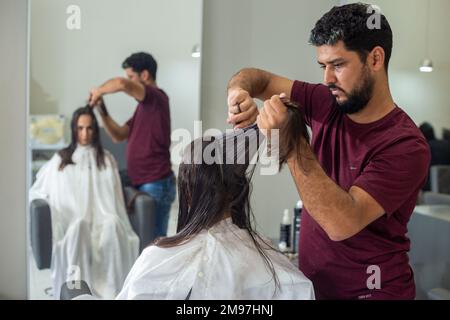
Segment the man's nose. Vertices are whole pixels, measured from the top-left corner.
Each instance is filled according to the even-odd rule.
[[[326,67],[324,71],[324,84],[327,85],[333,84],[336,83],[336,79],[335,74],[333,70],[330,69],[332,68]]]

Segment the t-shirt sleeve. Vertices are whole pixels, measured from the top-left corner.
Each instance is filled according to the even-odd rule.
[[[372,159],[364,169],[362,173],[355,181],[353,185],[362,189],[371,195],[383,208],[388,216],[392,215],[412,194],[422,187],[426,179],[431,156],[426,142],[418,138],[412,138],[405,141],[395,143],[378,154]]]
[[[141,103],[145,106],[146,105],[150,105],[154,103],[157,99],[161,99],[162,95],[163,95],[162,91],[158,88],[154,86],[145,86],[145,95],[144,99]]]
[[[131,130],[133,123],[134,119],[134,115],[133,117],[129,119],[126,123],[126,126],[127,124],[130,130]]]
[[[333,107],[333,98],[328,88],[321,84],[311,84],[306,82],[294,81],[291,93],[291,100],[298,104],[308,126],[312,127],[313,121],[323,123]]]

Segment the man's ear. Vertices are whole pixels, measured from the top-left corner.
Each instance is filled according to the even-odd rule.
[[[143,70],[140,74],[140,76],[143,81],[147,81],[151,79],[150,72],[149,74],[148,70]]]
[[[369,65],[372,70],[376,72],[384,69],[385,59],[385,53],[384,49],[380,46],[378,46],[374,48],[370,54],[369,59]]]

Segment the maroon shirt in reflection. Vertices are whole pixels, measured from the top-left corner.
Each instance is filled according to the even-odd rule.
[[[164,91],[156,87],[146,86],[145,88],[146,92],[144,100],[139,103],[132,118],[127,123],[130,129],[127,147],[127,165],[128,175],[133,185],[140,185],[146,183],[154,182],[169,176],[172,172],[170,158],[170,146],[171,142],[170,137],[171,128],[170,121],[169,98]]]
[[[339,242],[332,241],[306,210],[302,211],[299,251],[299,268],[313,282],[317,299],[413,299],[415,295],[415,287],[413,274],[407,253],[410,248],[410,242],[407,236],[407,224],[415,206],[419,191],[426,179],[430,156],[429,148],[426,141],[415,124],[403,110],[397,107],[382,119],[369,124],[359,124],[352,121],[347,115],[340,112],[334,98],[327,87],[319,84],[316,85],[295,81],[291,94],[292,100],[298,103],[308,125],[312,130],[312,141],[311,146],[318,160],[328,176],[347,192],[354,185],[366,191],[383,207],[386,213],[357,234],[346,240]],[[378,266],[380,271],[381,289],[370,289],[367,284],[368,280],[375,273],[369,266]]]

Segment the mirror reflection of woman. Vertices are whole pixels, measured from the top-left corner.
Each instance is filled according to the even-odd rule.
[[[49,204],[51,212],[53,245],[51,266],[54,296],[59,298],[61,286],[64,282],[84,279],[95,294],[106,299],[115,297],[122,286],[126,276],[138,255],[139,239],[133,231],[128,219],[116,162],[112,155],[102,147],[99,136],[99,127],[95,116],[89,106],[75,110],[71,123],[71,142],[69,146],[56,153],[48,163],[43,166],[37,174],[37,178],[30,191],[30,199],[45,199]]]

